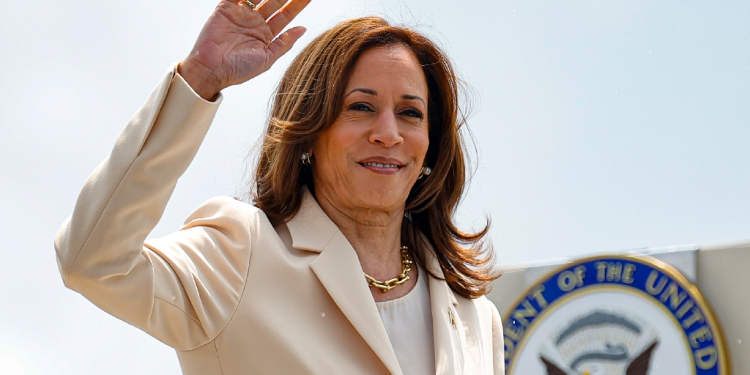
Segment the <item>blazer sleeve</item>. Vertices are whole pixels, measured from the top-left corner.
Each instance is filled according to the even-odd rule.
[[[251,238],[249,231],[255,221],[249,206],[229,198],[216,198],[199,207],[187,220],[182,230],[164,238],[143,243],[161,217],[178,179],[190,164],[207,132],[221,101],[209,102],[199,97],[173,68],[160,82],[145,104],[134,116],[119,137],[111,154],[99,165],[86,182],[79,196],[72,216],[65,221],[55,238],[58,266],[65,285],[81,294],[107,312],[142,329],[166,344],[181,350],[193,349],[213,339],[227,323],[238,303],[247,273]]]
[[[491,305],[492,313],[492,331],[493,353],[494,375],[505,375],[505,361],[504,342],[503,327],[500,315],[495,304],[487,300],[487,302]]]

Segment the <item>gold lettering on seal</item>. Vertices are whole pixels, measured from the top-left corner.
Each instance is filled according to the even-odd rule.
[[[594,263],[597,271],[597,281],[602,282],[606,281],[611,282],[622,282],[626,284],[631,284],[634,282],[633,275],[637,267],[631,263],[613,262],[607,262],[602,261]]]
[[[510,326],[506,327],[504,332],[506,336],[510,337],[511,339],[515,341],[519,341],[523,335],[524,335],[526,330],[524,327],[520,326],[512,325],[508,325]]]
[[[637,268],[634,264],[630,263],[626,263],[625,265],[623,274],[622,279],[623,283],[630,284],[634,283],[633,275]]]
[[[568,270],[561,272],[558,278],[558,286],[562,291],[567,292],[571,291],[577,287],[583,286],[586,271],[586,267],[581,265],[573,269],[573,271]]]
[[[538,311],[534,308],[528,300],[524,300],[522,304],[524,308],[523,310],[519,309],[515,311],[512,315],[514,319],[518,321],[525,327],[529,327],[529,322],[527,318],[531,318],[537,315]]]
[[[597,262],[596,261],[595,266],[597,270],[597,281],[599,282],[603,282],[605,278],[606,272],[607,263],[605,262]]]
[[[685,292],[678,292],[678,286],[674,282],[670,282],[668,287],[663,292],[660,297],[661,302],[666,303],[668,299],[671,310],[677,309],[682,303],[686,299],[687,295]]]
[[[621,281],[622,271],[622,263],[618,262],[608,263],[607,277],[607,281],[612,282],[612,281],[617,282]]]
[[[544,285],[541,285],[535,289],[530,295],[537,303],[540,307],[541,309],[545,309],[547,307],[548,303],[542,293],[546,290],[545,289]]]
[[[508,358],[512,356],[515,350],[515,343],[510,339],[506,337],[504,340],[505,352],[505,357]]]
[[[668,281],[666,277],[662,276],[659,280],[658,285],[655,284],[657,279],[659,275],[659,272],[654,270],[650,274],[646,282],[645,286],[648,293],[655,296],[662,292]]]
[[[680,309],[676,311],[675,315],[678,319],[682,319],[685,315],[694,306],[694,302],[691,300],[689,300],[684,303]]]
[[[694,354],[696,360],[696,364],[699,368],[703,370],[707,370],[712,368],[716,365],[718,358],[718,354],[715,346],[714,345],[695,351]]]
[[[683,320],[682,325],[685,329],[689,329],[693,324],[699,322],[703,323],[705,322],[705,318],[702,313],[700,309],[697,307],[693,307],[691,310],[692,314]]]
[[[700,345],[699,342],[705,342],[708,340],[712,340],[713,336],[710,329],[705,324],[703,326],[696,330],[692,332],[689,336],[689,340],[692,347],[697,349]]]

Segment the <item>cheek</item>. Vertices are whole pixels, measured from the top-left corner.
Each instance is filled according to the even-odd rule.
[[[316,179],[328,185],[340,185],[343,181],[349,167],[349,160],[345,138],[338,132],[327,131],[320,135],[313,147],[314,159],[313,163],[315,163],[314,170]]]
[[[328,132],[323,136],[322,136],[316,144],[316,150],[320,156],[321,161],[324,161],[327,167],[342,165],[346,163],[347,157],[347,151],[348,147],[345,135],[340,132]]]
[[[320,152],[324,153],[329,160],[327,161],[335,166],[349,166],[353,156],[367,144],[367,136],[366,127],[362,126],[362,122],[345,121],[346,119],[339,118],[334,124],[321,135],[316,143]]]
[[[411,137],[411,143],[413,146],[417,161],[423,162],[426,156],[430,144],[429,135],[427,129],[421,129],[413,133]]]

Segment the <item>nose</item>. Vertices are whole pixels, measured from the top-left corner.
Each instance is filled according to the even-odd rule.
[[[376,118],[372,125],[369,136],[369,141],[374,144],[378,144],[388,148],[403,143],[403,139],[400,133],[399,128],[398,120],[395,114],[391,111],[385,111]]]

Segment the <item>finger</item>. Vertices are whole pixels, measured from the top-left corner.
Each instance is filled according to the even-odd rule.
[[[283,6],[288,0],[266,0],[259,4],[256,9],[261,15],[264,19],[268,19],[271,16]]]
[[[267,23],[273,35],[277,34],[283,30],[310,2],[312,0],[291,0],[283,6],[277,13],[267,20]]]
[[[292,28],[281,34],[268,46],[273,56],[274,61],[281,57],[291,49],[297,40],[306,32],[306,28],[300,26]]]

